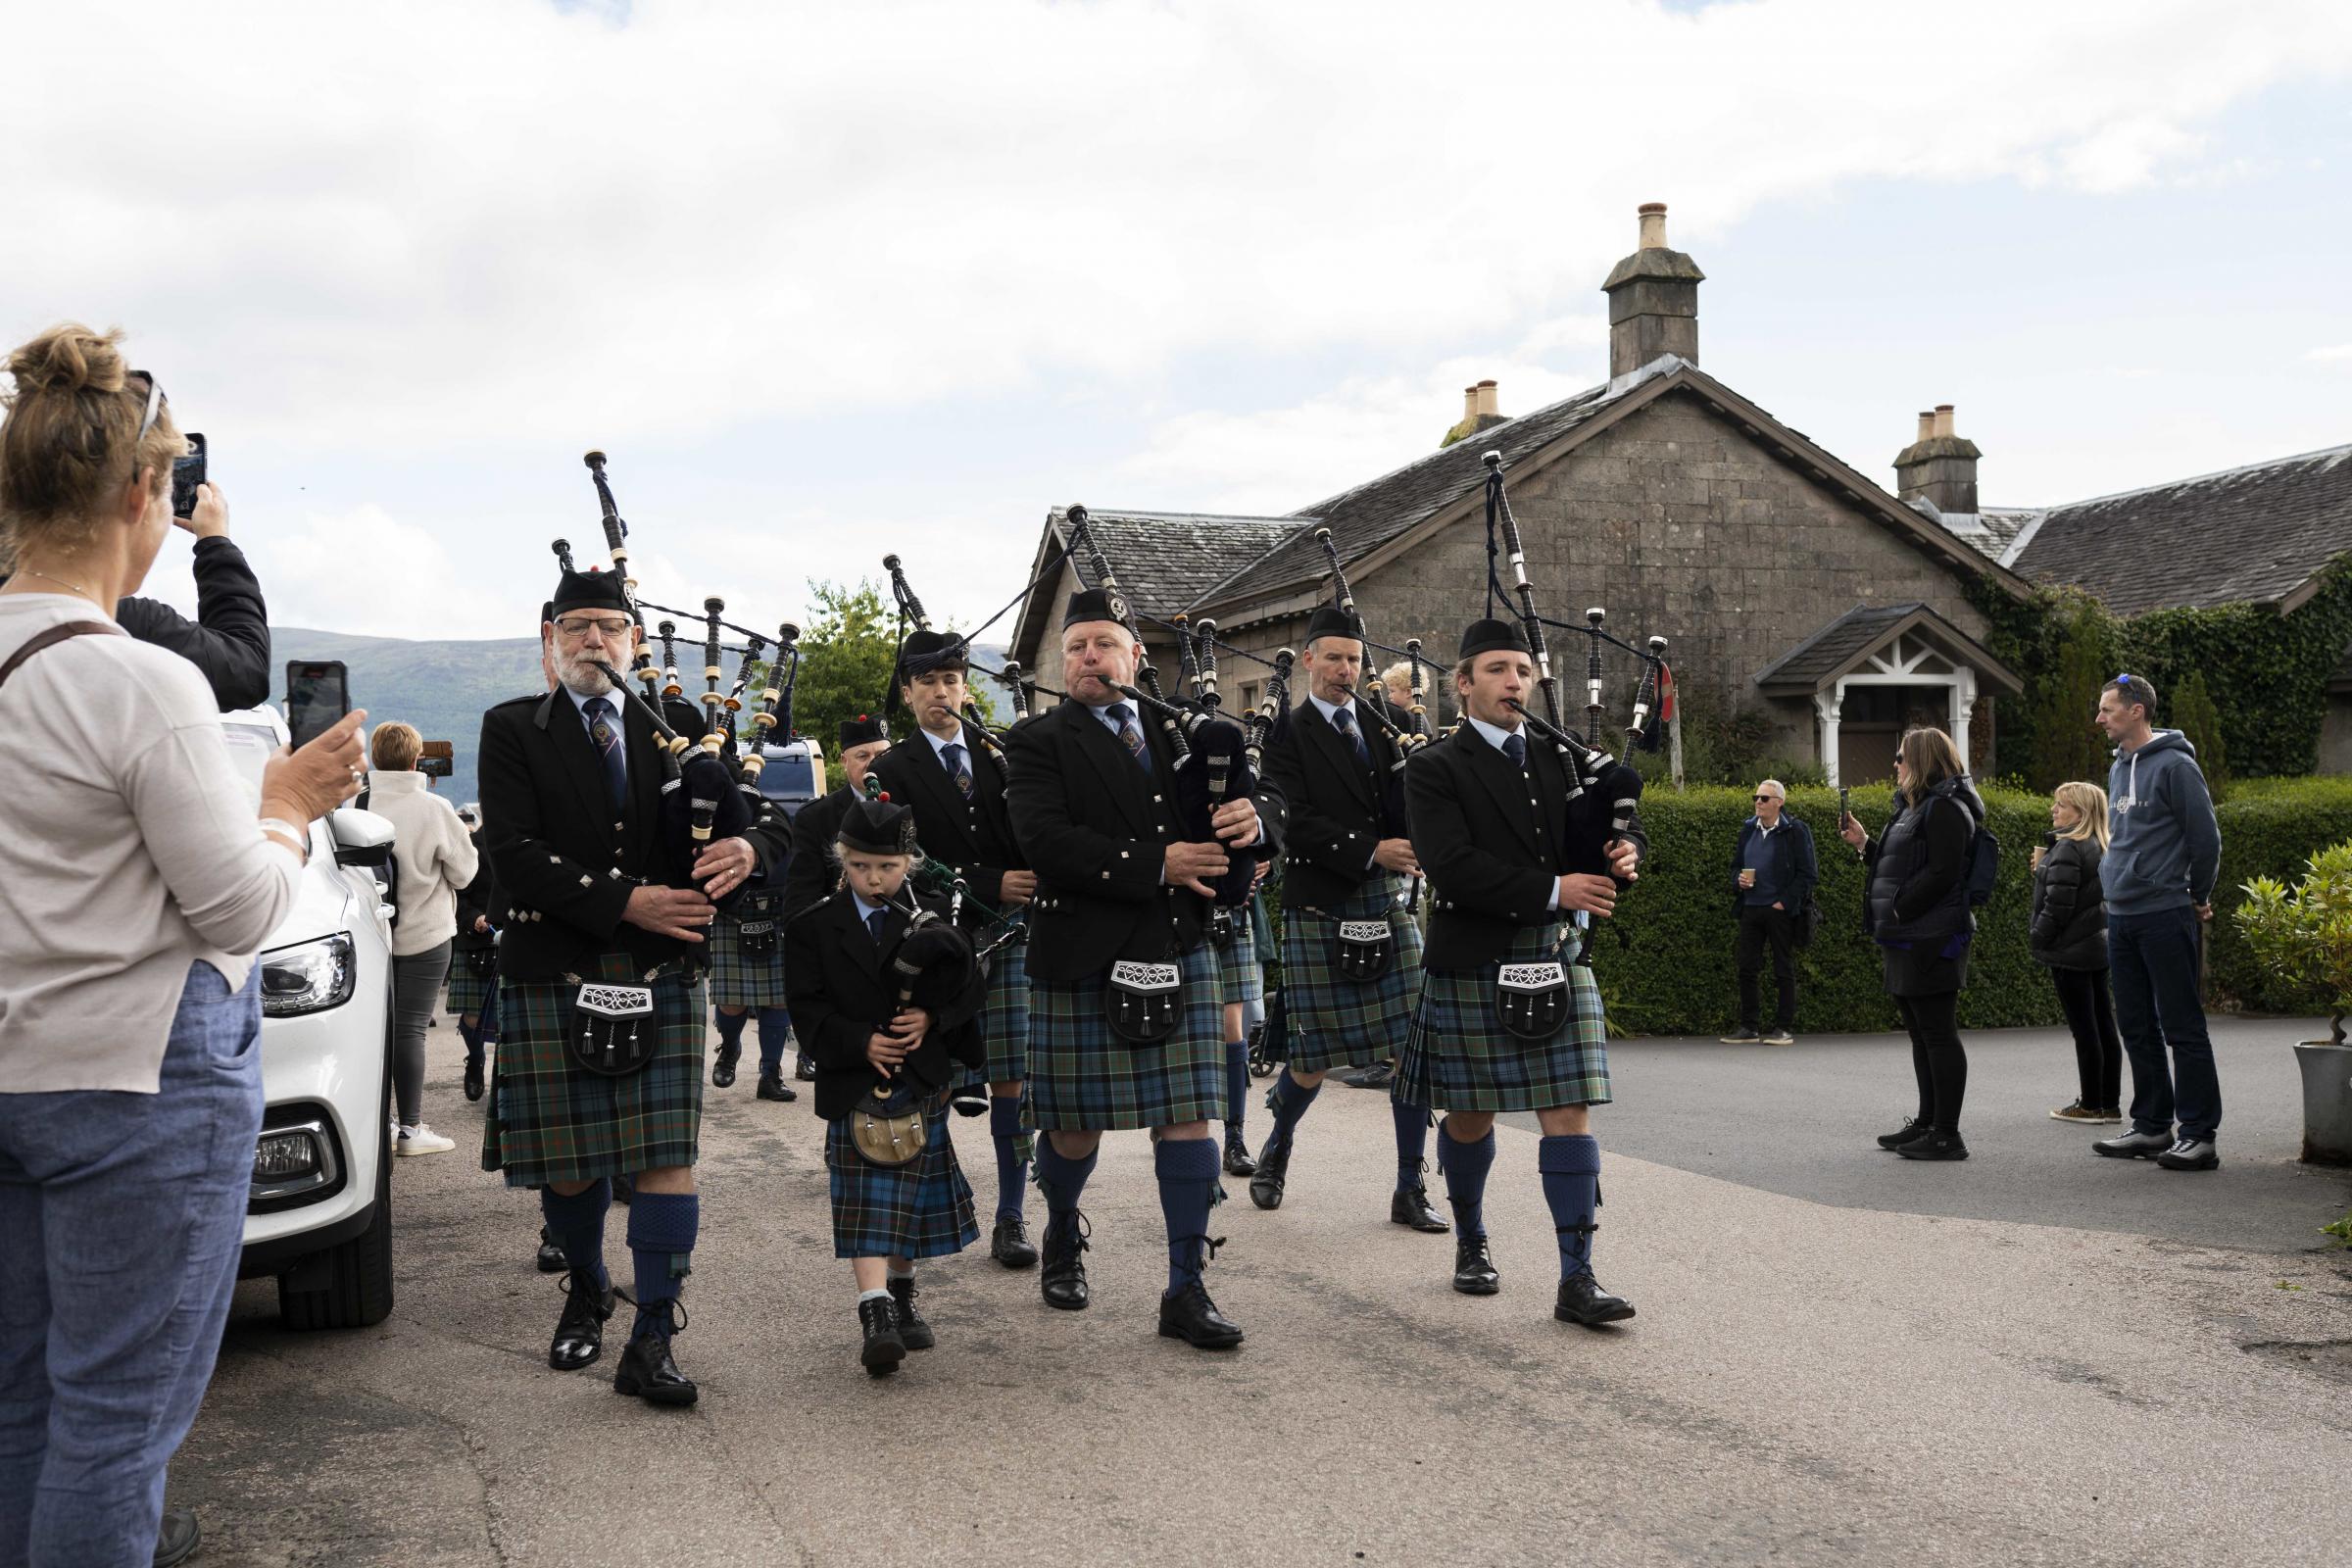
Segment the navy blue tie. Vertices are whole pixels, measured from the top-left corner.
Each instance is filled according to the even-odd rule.
[[[1360,764],[1368,767],[1372,764],[1362,733],[1355,726],[1351,709],[1342,707],[1334,712],[1333,721],[1342,734],[1349,741]]]
[[[623,808],[626,792],[625,764],[619,728],[613,723],[614,710],[604,697],[594,697],[583,704],[583,710],[589,721],[590,736],[600,755],[612,805],[616,811]]]
[[[888,912],[886,908],[877,908],[867,916],[866,923],[873,941],[880,947],[883,937],[883,928]]]
[[[974,780],[967,762],[967,755],[961,744],[950,743],[941,749],[942,760],[947,765],[953,781],[967,802],[973,798]]]
[[[1145,735],[1135,720],[1135,710],[1125,703],[1109,705],[1105,711],[1118,725],[1118,737],[1128,750],[1140,768],[1149,774],[1152,769],[1152,762]]]
[[[1526,742],[1523,735],[1514,733],[1505,737],[1502,746],[1502,750],[1514,767],[1524,771],[1526,766]]]

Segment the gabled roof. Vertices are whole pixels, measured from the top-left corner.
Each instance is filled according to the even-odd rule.
[[[1913,602],[1885,607],[1855,606],[1806,637],[1751,678],[1770,695],[1809,695],[1855,671],[1870,655],[1909,632],[1917,632],[1946,655],[1987,678],[1995,687],[2012,695],[2023,691],[2023,682],[1984,647],[1925,604]]]
[[[2029,524],[2043,515],[2041,511],[2026,509],[1987,509],[1979,513],[1943,513],[1924,496],[1910,498],[1906,504],[1989,559],[2006,564],[2008,547]]]
[[[2048,509],[2016,540],[2010,564],[2030,580],[2079,585],[2119,614],[2235,602],[2272,603],[2290,611],[2309,593],[2313,580],[2333,556],[2352,547],[2352,446],[2343,446]]]
[[[1089,524],[1137,613],[1165,618],[1196,604],[1211,588],[1271,550],[1301,527],[1300,519],[1088,508]],[[1050,583],[1025,601],[1009,641],[1015,656],[1032,662],[1037,638],[1045,633],[1042,618],[1054,609]],[[1048,515],[1047,546],[1031,568],[1034,576],[1051,553],[1065,548],[1071,539],[1066,508],[1056,507]],[[1095,586],[1095,577],[1081,551],[1075,563],[1082,581]]]

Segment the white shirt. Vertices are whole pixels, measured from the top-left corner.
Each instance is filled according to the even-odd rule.
[[[968,770],[972,760],[969,747],[965,745],[963,734],[960,725],[954,736],[944,738],[918,726],[918,731],[929,743],[944,771],[953,779],[955,769],[945,755],[947,748],[954,745],[964,751],[964,765]]]
[[[1327,720],[1332,720],[1337,728],[1336,716],[1344,706],[1349,710],[1349,726],[1360,728],[1356,723],[1352,699],[1346,705],[1327,703],[1309,691],[1308,699]]]

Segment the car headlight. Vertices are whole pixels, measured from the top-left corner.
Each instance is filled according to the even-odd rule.
[[[356,987],[355,948],[347,933],[336,934],[261,955],[263,1014],[271,1017],[295,1016],[329,1009],[349,1000]]]

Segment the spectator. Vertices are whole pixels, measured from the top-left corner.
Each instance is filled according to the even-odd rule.
[[[477,804],[459,808],[459,816],[474,852],[476,871],[469,881],[456,891],[457,936],[447,993],[447,1010],[457,1014],[466,1053],[463,1088],[467,1102],[479,1102],[485,1090],[486,1043],[495,1034],[496,934],[493,911],[498,907],[495,878],[480,851],[481,821]]]
[[[1975,925],[1967,888],[1972,846],[1985,813],[1949,735],[1937,728],[1906,731],[1898,743],[1894,811],[1883,841],[1872,839],[1849,813],[1841,821],[1841,837],[1863,853],[1870,869],[1864,920],[1882,952],[1886,989],[1895,1000],[1911,1039],[1919,1106],[1918,1115],[1877,1142],[1909,1159],[1957,1160],[1969,1157],[1958,1128],[1968,1068],[1956,1019],[1957,997],[1966,980],[1968,951]]]
[[[1383,669],[1380,677],[1389,700],[1397,709],[1409,711],[1412,703],[1411,690],[1412,666],[1408,661],[1399,661]]]
[[[1819,877],[1813,839],[1805,823],[1785,813],[1786,790],[1780,780],[1768,779],[1756,786],[1753,814],[1742,823],[1736,840],[1732,873],[1740,1012],[1740,1027],[1723,1043],[1792,1046],[1797,995],[1793,956],[1799,924]],[[1767,945],[1772,954],[1776,990],[1776,1023],[1770,1035],[1760,1035],[1760,971]]]
[[[2210,920],[2221,844],[2217,818],[2190,742],[2179,731],[2152,728],[2156,691],[2142,678],[2124,673],[2101,690],[2097,720],[2118,749],[2110,774],[2111,843],[2102,867],[2114,1008],[2134,1083],[2131,1132],[2094,1143],[2096,1152],[2114,1157],[2152,1157],[2164,1169],[2190,1171],[2217,1169],[2222,1095],[2201,1003],[2204,922]]]
[[[2054,790],[2051,808],[2052,829],[2034,851],[2031,943],[2034,958],[2049,968],[2073,1036],[2079,1070],[2079,1095],[2072,1103],[2049,1112],[2054,1119],[2082,1123],[2119,1123],[2122,1050],[2108,984],[2107,922],[2100,868],[2110,838],[2106,792],[2091,783],[2069,781]]]
[[[0,1562],[123,1568],[183,1559],[197,1543],[193,1514],[163,1510],[165,1466],[188,1431],[211,1374],[234,1285],[263,1100],[255,952],[293,904],[314,819],[350,795],[361,777],[357,712],[307,746],[267,762],[258,803],[229,759],[215,695],[188,661],[121,634],[111,612],[139,586],[171,525],[170,471],[184,445],[154,377],[124,368],[119,336],[69,325],[52,329],[8,356],[14,389],[0,433],[0,531],[19,570],[0,593],[0,715],[13,755],[49,764],[17,769],[0,808]],[[224,499],[207,485],[194,511],[208,524],[224,520]]]
[[[396,720],[378,725],[372,737],[369,808],[393,823],[398,916],[392,935],[394,1001],[392,1074],[398,1123],[396,1154],[407,1157],[453,1150],[455,1141],[434,1132],[421,1118],[425,1033],[448,974],[457,929],[457,888],[472,880],[478,868],[477,850],[453,807],[430,792],[430,779],[416,768],[422,739],[414,727]]]

